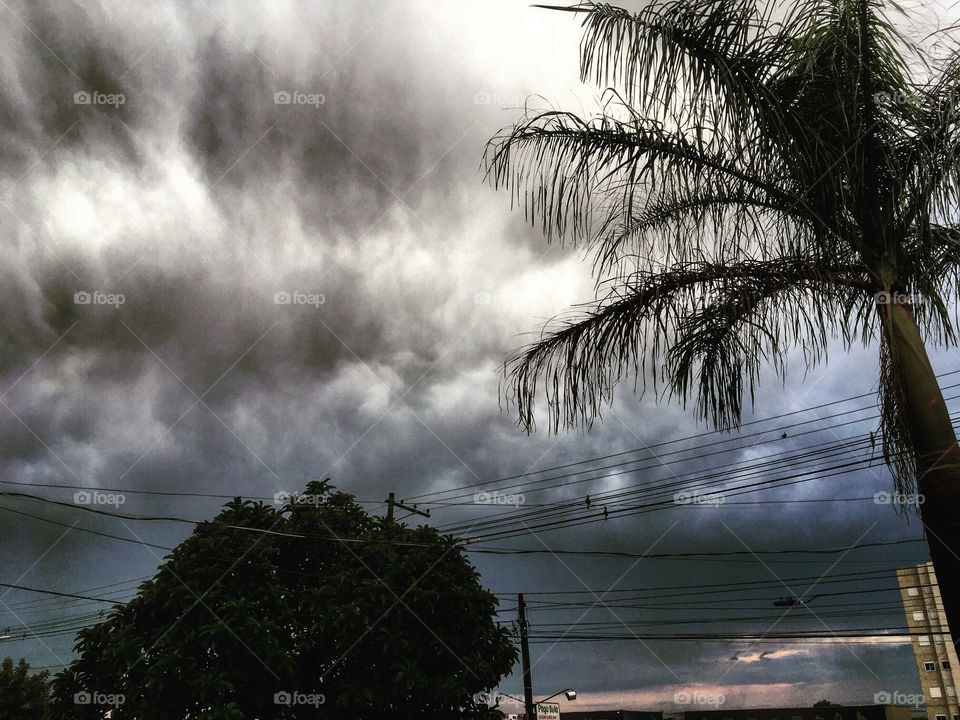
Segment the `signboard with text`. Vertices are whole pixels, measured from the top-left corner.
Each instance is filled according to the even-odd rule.
[[[553,703],[541,703],[536,706],[536,710],[537,720],[560,720],[560,713],[559,704]]]

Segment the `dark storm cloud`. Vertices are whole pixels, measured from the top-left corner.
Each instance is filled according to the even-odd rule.
[[[2,11],[6,17],[6,34],[14,36],[9,50],[17,56],[17,62],[7,67],[2,87],[4,151],[8,170],[15,175],[24,170],[54,141],[63,146],[108,143],[114,151],[123,153],[130,161],[137,161],[136,148],[125,126],[137,125],[137,105],[125,101],[137,93],[132,76],[124,73],[125,64],[121,53],[111,44],[115,39],[101,36],[104,20],[101,10],[81,6],[72,2],[60,2],[55,8],[35,3],[7,6]],[[118,98],[112,102],[83,102],[77,93],[97,93]],[[26,25],[33,32],[23,32]]]
[[[458,485],[495,486],[495,478],[655,444],[704,430],[676,405],[656,406],[650,393],[640,401],[625,386],[594,432],[522,435],[498,402],[498,365],[545,319],[591,294],[591,280],[571,249],[552,248],[509,207],[509,199],[482,186],[478,167],[484,141],[517,115],[498,112],[560,75],[566,87],[576,74],[575,25],[547,25],[503,4],[518,27],[465,6],[458,18],[433,9],[333,3],[302,7],[175,3],[144,10],[66,2],[12,5],[5,11],[0,151],[5,157],[1,226],[8,240],[0,251],[0,391],[10,410],[0,407],[4,480],[266,496],[326,476],[364,500],[380,500],[392,490],[402,497]],[[680,552],[694,548],[729,549],[847,545],[878,521],[868,539],[891,539],[911,533],[888,507],[851,503],[790,507],[766,514],[750,508],[680,508],[523,537],[518,546]],[[662,643],[638,644],[535,646],[537,687],[565,686],[574,666],[585,689],[615,694],[653,686],[666,695],[697,680],[715,681],[729,668],[730,647]],[[722,582],[828,571],[833,558],[805,565],[630,562],[608,559],[473,556],[487,584],[498,591]],[[42,555],[67,528],[4,512],[5,578],[29,571],[35,585],[72,590],[150,573],[158,560],[150,549],[71,531],[49,555]],[[815,650],[804,656],[737,661],[726,677],[733,684],[828,682],[841,668],[859,673],[864,688],[875,682],[856,659]],[[793,377],[794,396],[769,380],[757,402],[762,414],[773,414],[870,389],[862,366],[854,389],[842,362],[835,380]],[[661,465],[653,455],[646,473],[529,494],[530,503],[564,499],[629,482],[709,469],[715,457]],[[172,546],[188,532],[184,527],[83,517],[81,526]],[[890,479],[865,473],[779,491],[768,497],[822,497],[834,491],[869,496]],[[552,39],[533,54],[546,54],[561,36],[569,45],[569,61],[530,78],[519,60],[496,67],[493,56],[529,57],[531,27]],[[215,514],[219,502],[129,495],[125,511],[202,518]],[[436,524],[490,517],[489,507],[434,509]],[[77,513],[21,500],[9,507],[73,524]],[[887,650],[869,649],[865,661],[886,679],[901,671]],[[84,90],[125,96],[117,106],[76,103],[73,94]],[[725,463],[804,444],[795,438],[723,457]],[[83,293],[123,294],[117,306],[77,303]],[[323,95],[315,104],[277,104],[276,92]],[[315,304],[277,304],[275,295],[296,292],[324,297]],[[891,562],[921,560],[914,547],[887,552]],[[45,663],[57,661],[25,643],[13,649]],[[72,490],[46,489],[44,495],[69,502]],[[736,648],[742,659],[769,648]]]

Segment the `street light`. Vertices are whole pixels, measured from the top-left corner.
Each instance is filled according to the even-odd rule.
[[[571,688],[567,688],[537,702],[537,704],[545,702],[561,694],[563,694],[568,701],[572,701],[576,700],[577,696],[576,691]]]

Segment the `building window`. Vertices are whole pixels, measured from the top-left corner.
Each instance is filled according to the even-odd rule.
[[[950,669],[950,661],[948,660],[941,660],[941,665],[942,669]],[[960,718],[957,719],[960,720]]]
[[[907,592],[908,596],[913,597],[919,596],[919,592],[917,587],[908,587]]]
[[[930,661],[926,661],[928,662],[924,662],[924,670],[928,672],[930,672],[934,671],[936,667],[934,662]]]
[[[912,616],[913,616],[913,620],[918,621],[922,621],[924,618],[924,613],[921,611],[913,611]]]
[[[956,691],[954,687],[954,686],[947,685],[945,688],[946,690],[946,694],[951,697],[955,697],[956,695]]]
[[[930,697],[935,698],[942,698],[942,692],[940,687],[929,687],[929,693]]]
[[[922,646],[926,646],[930,645],[930,636],[926,635],[919,635],[918,638],[918,643]]]
[[[935,717],[936,720],[946,720],[946,715],[944,714],[937,714]]]

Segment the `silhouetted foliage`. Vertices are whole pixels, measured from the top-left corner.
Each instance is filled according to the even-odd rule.
[[[112,697],[114,720],[133,718],[229,720],[278,718],[489,717],[488,709],[474,705],[473,695],[495,686],[512,667],[517,654],[507,630],[493,623],[498,600],[480,585],[478,575],[454,540],[426,527],[413,528],[368,515],[348,494],[337,492],[326,482],[313,482],[281,508],[236,499],[212,521],[203,523],[171,555],[133,601],[113,609],[105,622],[80,632],[76,648],[81,656],[56,681],[59,718],[100,718]],[[76,692],[100,701],[82,705],[73,702]]]
[[[597,113],[586,117],[559,110],[533,111],[490,141],[485,158],[488,180],[511,192],[511,199],[551,239],[580,244],[594,259],[597,299],[583,312],[550,326],[505,366],[521,426],[533,429],[536,403],[546,398],[551,429],[592,423],[612,400],[614,386],[628,379],[694,403],[698,416],[725,430],[740,425],[746,395],[751,405],[763,365],[785,378],[788,355],[798,355],[808,368],[824,361],[831,342],[878,344],[880,424],[883,454],[900,496],[926,500],[895,504],[894,508],[920,510],[950,626],[960,626],[960,553],[951,545],[960,534],[960,451],[952,420],[924,344],[955,345],[960,275],[960,50],[954,25],[911,42],[891,19],[911,20],[899,5],[878,0],[652,0],[636,13],[593,1],[552,8],[582,18],[581,79],[607,87]]]
[[[50,711],[51,690],[48,671],[44,670],[31,675],[29,665],[22,657],[16,665],[11,658],[7,657],[0,664],[0,718],[30,718],[30,720],[47,720],[52,717]]]
[[[809,367],[824,360],[830,340],[881,342],[882,445],[901,492],[913,492],[920,433],[909,425],[902,355],[891,314],[904,306],[933,340],[953,345],[960,264],[960,227],[956,222],[960,181],[960,53],[946,35],[938,34],[944,59],[936,63],[895,29],[887,14],[903,12],[878,0],[803,0],[789,3],[748,0],[653,0],[636,13],[594,1],[552,8],[582,16],[581,79],[607,87],[598,115],[528,110],[523,119],[491,140],[485,159],[489,181],[508,190],[531,222],[540,224],[547,239],[581,243],[594,256],[598,298],[584,315],[552,325],[507,365],[522,426],[532,430],[538,393],[545,393],[551,426],[590,424],[612,397],[614,385],[632,376],[695,404],[698,415],[725,429],[739,424],[746,393],[752,401],[762,364],[784,374],[788,352],[799,350]]]

